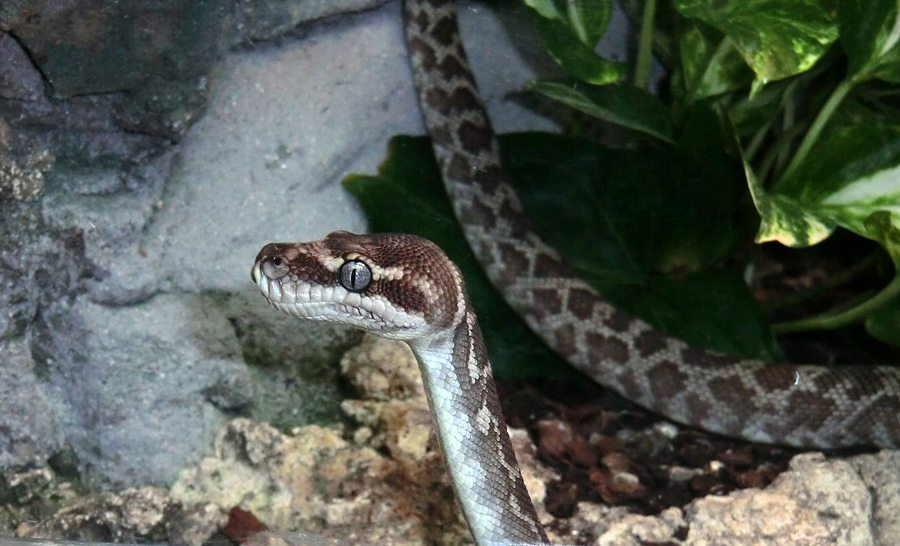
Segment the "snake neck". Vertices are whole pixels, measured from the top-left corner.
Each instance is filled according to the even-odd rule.
[[[419,364],[442,452],[459,502],[476,543],[480,545],[505,543],[544,544],[548,542],[521,476],[502,413],[479,326],[472,310],[468,308],[463,320],[451,331],[444,334],[409,342]]]
[[[548,540],[524,485],[503,417],[480,330],[471,306],[467,303],[464,318],[450,331],[440,336],[409,342],[419,364],[441,447],[460,505],[476,543],[480,546],[492,544],[547,544]],[[407,45],[424,120],[435,145],[435,152],[445,180],[454,174],[466,176],[474,172],[451,173],[450,151],[460,148],[459,138],[465,131],[452,113],[454,104],[462,92],[467,103],[481,104],[459,39],[453,2],[442,0],[407,0],[405,4]],[[475,133],[492,135],[490,124],[481,107],[474,109],[477,118],[462,121]],[[462,80],[437,89],[434,84],[442,81],[441,74],[449,71]]]

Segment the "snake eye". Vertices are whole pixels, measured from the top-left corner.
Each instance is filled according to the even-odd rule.
[[[342,287],[352,292],[360,292],[368,288],[372,279],[372,273],[369,267],[361,261],[355,260],[351,260],[343,263],[338,272],[339,281]]]

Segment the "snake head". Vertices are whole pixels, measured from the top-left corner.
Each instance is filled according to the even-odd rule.
[[[418,339],[452,327],[463,319],[467,305],[462,277],[457,268],[437,245],[420,237],[404,234],[355,234],[338,230],[320,240],[302,243],[271,243],[260,249],[251,273],[252,279],[268,302],[277,309],[300,318],[344,323],[386,337],[404,340]]]

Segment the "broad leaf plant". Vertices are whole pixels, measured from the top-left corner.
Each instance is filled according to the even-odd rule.
[[[525,133],[500,137],[506,167],[542,235],[560,250],[572,266],[618,306],[691,343],[737,355],[780,359],[773,333],[826,330],[862,324],[867,334],[890,346],[900,345],[900,54],[900,3],[895,0],[630,0],[625,3],[639,34],[634,60],[625,64],[596,54],[596,45],[607,30],[612,10],[612,0],[523,0],[547,51],[566,76],[532,82],[527,91],[579,113],[564,123],[564,134]],[[438,241],[464,270],[490,349],[496,372],[501,375],[566,374],[556,361],[495,294],[456,229],[426,139],[395,136],[377,176],[353,175],[344,181],[366,209],[373,231],[411,231]],[[844,241],[834,249],[863,248],[844,256],[845,270],[832,271],[815,285],[763,306],[747,286],[759,256],[751,242],[809,248],[837,234]],[[830,309],[789,322],[771,323],[768,311],[837,289],[847,296]],[[655,55],[667,75],[651,89],[650,70]],[[614,148],[591,137],[598,129],[617,135]]]

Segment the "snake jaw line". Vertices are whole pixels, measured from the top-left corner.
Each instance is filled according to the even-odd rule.
[[[383,295],[348,290],[337,284],[322,285],[303,276],[306,270],[284,259],[284,254],[271,255],[263,250],[251,270],[251,276],[260,292],[275,309],[298,318],[347,324],[384,337],[405,340],[421,337],[427,334],[428,326],[422,313],[411,312],[400,308]],[[279,243],[265,247],[283,253],[287,249],[293,257],[313,255],[302,244],[294,245]],[[331,257],[321,256],[318,261],[326,270],[339,269],[343,263],[360,260],[359,254],[354,254],[340,265]],[[391,270],[386,280],[395,281],[400,280],[396,270]],[[269,277],[269,272],[275,272],[276,278]]]

